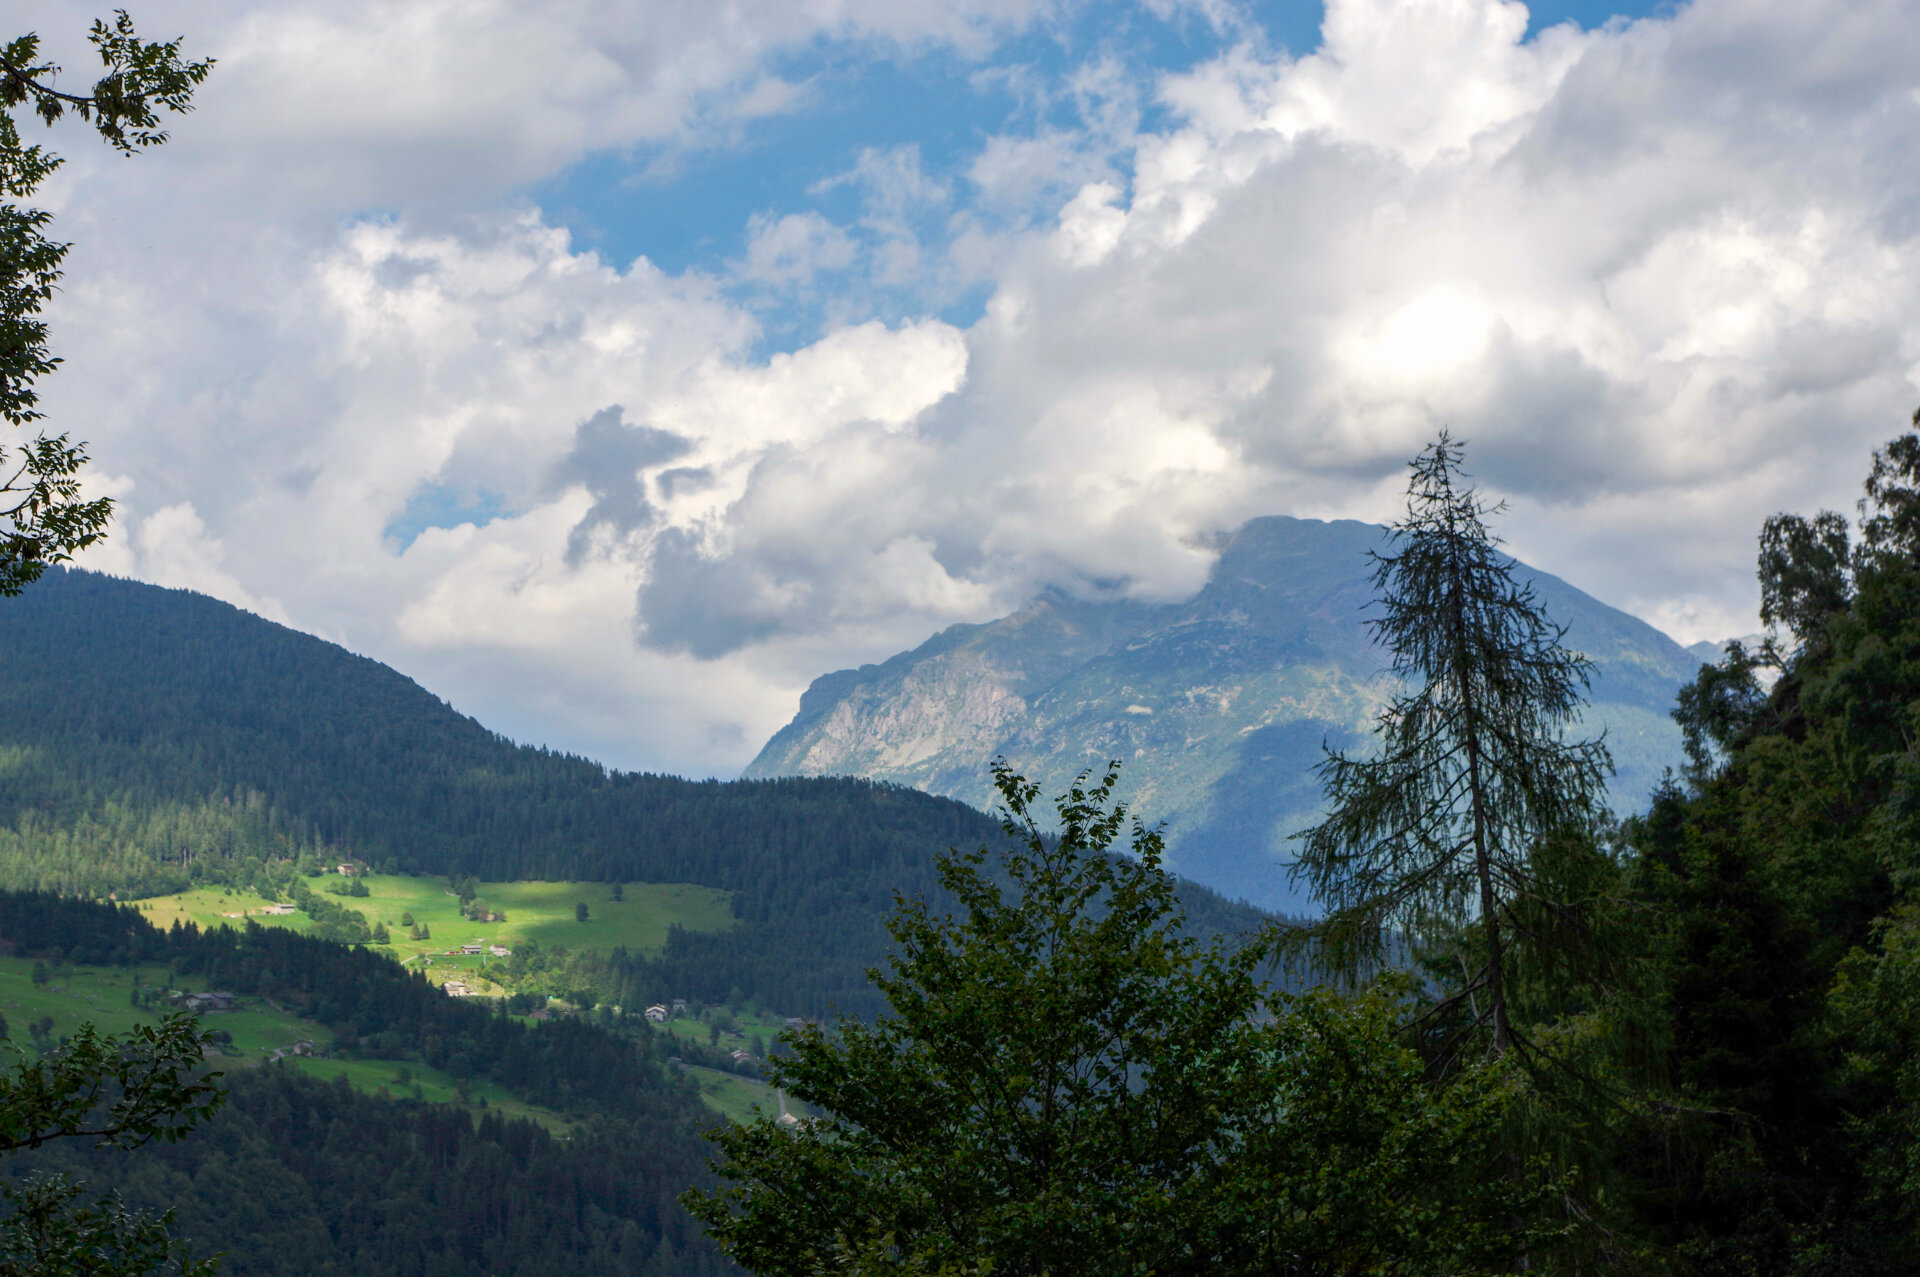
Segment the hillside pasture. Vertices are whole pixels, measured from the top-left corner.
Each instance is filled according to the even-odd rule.
[[[443,1072],[415,1062],[304,1057],[289,1057],[280,1063],[327,1082],[343,1078],[355,1089],[366,1093],[439,1104],[459,1104],[477,1112],[482,1105],[507,1117],[532,1119],[556,1135],[568,1135],[574,1128],[561,1114],[517,1100],[509,1091],[488,1079],[469,1080],[463,1099],[460,1081]]]
[[[0,956],[0,1012],[6,1016],[10,1042],[30,1050],[29,1025],[46,1016],[54,1021],[48,1036],[52,1041],[71,1036],[86,1021],[104,1033],[124,1034],[139,1024],[157,1022],[168,1007],[140,1008],[132,1005],[133,990],[179,988],[176,978],[165,967],[75,967],[49,963],[47,984],[33,984],[34,960]],[[560,1114],[518,1100],[506,1089],[485,1078],[468,1081],[464,1099],[459,1079],[418,1062],[286,1056],[278,1062],[324,1080],[343,1078],[358,1091],[437,1103],[455,1103],[478,1112],[482,1104],[507,1116],[531,1118],[558,1135],[573,1129]],[[211,1060],[215,1067],[226,1072],[268,1065],[273,1052],[307,1039],[322,1053],[334,1047],[332,1032],[259,998],[242,998],[234,1011],[201,1016],[203,1029],[226,1032],[232,1039],[224,1054]]]
[[[23,1046],[29,1042],[28,1025],[44,1016],[53,1019],[52,1039],[71,1036],[83,1022],[91,1022],[104,1033],[124,1033],[141,1023],[153,1023],[172,1009],[163,1002],[154,1008],[134,1007],[131,996],[135,988],[205,991],[201,984],[182,986],[165,967],[77,967],[49,964],[49,981],[43,986],[32,982],[33,960],[0,957],[0,1011],[7,1016],[10,1041]],[[306,1039],[323,1051],[332,1047],[333,1035],[324,1027],[296,1016],[258,998],[242,998],[234,1011],[202,1016],[203,1028],[227,1033],[232,1041],[218,1066],[225,1069],[253,1067],[276,1051]]]
[[[682,1071],[695,1082],[704,1103],[715,1112],[733,1122],[750,1123],[761,1117],[777,1116],[780,1111],[778,1096],[773,1088],[762,1082],[714,1069],[695,1065],[681,1065]]]
[[[404,961],[435,957],[430,973],[439,982],[452,975],[469,976],[477,963],[446,960],[448,951],[470,943],[513,947],[533,940],[543,947],[606,951],[620,946],[637,955],[661,951],[671,925],[702,932],[726,931],[734,925],[729,892],[686,884],[623,883],[620,901],[612,899],[613,884],[598,882],[479,882],[476,901],[506,918],[504,922],[476,923],[461,916],[458,898],[441,878],[370,874],[360,879],[369,892],[366,897],[334,896],[326,888],[345,879],[331,874],[305,880],[308,889],[364,914],[370,924],[385,924],[395,956]],[[135,904],[152,923],[165,929],[177,920],[207,928],[251,922],[310,930],[312,921],[304,914],[274,915],[259,912],[271,903],[253,894],[222,888],[204,888],[139,901]],[[412,940],[402,919],[409,916],[429,932],[428,939]],[[577,921],[577,905],[588,905],[588,922]]]

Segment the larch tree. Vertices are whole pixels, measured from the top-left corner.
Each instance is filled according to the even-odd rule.
[[[1502,509],[1479,498],[1461,469],[1464,446],[1444,432],[1412,462],[1406,516],[1392,528],[1389,552],[1374,555],[1379,614],[1369,622],[1377,641],[1390,651],[1399,688],[1379,717],[1376,751],[1356,758],[1330,750],[1320,769],[1331,814],[1305,834],[1293,874],[1306,880],[1329,913],[1317,929],[1323,960],[1349,967],[1380,961],[1396,934],[1416,943],[1455,943],[1472,932],[1474,957],[1448,1007],[1471,1006],[1470,1030],[1489,1029],[1492,1054],[1503,1055],[1516,1043],[1510,1007],[1511,943],[1541,902],[1542,886],[1534,855],[1548,838],[1594,827],[1612,762],[1603,741],[1567,739],[1585,701],[1591,661],[1563,645],[1564,636],[1489,530],[1488,518]]]

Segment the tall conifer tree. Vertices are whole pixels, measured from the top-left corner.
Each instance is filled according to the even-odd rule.
[[[1464,446],[1444,432],[1412,462],[1406,517],[1393,527],[1391,553],[1374,555],[1380,614],[1370,622],[1402,686],[1379,717],[1376,752],[1360,758],[1330,751],[1320,770],[1331,810],[1324,823],[1300,835],[1304,848],[1294,870],[1330,909],[1318,933],[1335,963],[1358,965],[1379,960],[1395,932],[1416,942],[1452,939],[1477,926],[1476,963],[1455,998],[1474,1008],[1473,1026],[1490,1028],[1492,1052],[1503,1055],[1515,1041],[1509,1009],[1510,951],[1516,915],[1540,893],[1532,855],[1545,838],[1595,823],[1611,761],[1603,742],[1565,739],[1584,702],[1591,662],[1561,645],[1565,630],[1549,621],[1532,587],[1514,578],[1515,566],[1486,524],[1502,507],[1482,501],[1461,471]]]

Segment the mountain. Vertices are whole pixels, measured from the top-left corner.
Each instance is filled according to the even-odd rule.
[[[1118,758],[1136,815],[1167,824],[1171,865],[1192,879],[1267,908],[1298,911],[1310,906],[1286,881],[1287,836],[1315,820],[1321,795],[1314,771],[1324,745],[1345,750],[1363,745],[1387,693],[1385,654],[1372,644],[1365,620],[1374,597],[1368,551],[1384,548],[1385,529],[1364,523],[1271,517],[1252,520],[1227,540],[1204,588],[1182,603],[1088,602],[1051,592],[1015,614],[985,624],[958,625],[883,663],[824,675],[807,690],[795,718],[769,741],[743,774],[749,778],[846,775],[888,781],[980,805],[987,799],[986,763],[1000,754],[1052,792],[1081,770]],[[1622,809],[1637,808],[1681,753],[1679,732],[1668,716],[1676,692],[1702,662],[1659,631],[1549,575],[1522,567],[1548,614],[1595,663],[1586,730],[1605,730],[1618,767],[1611,798]]]
[[[721,934],[672,929],[663,954],[623,957],[628,985],[716,1003],[736,993],[792,1014],[869,1013],[879,1005],[864,973],[887,953],[883,921],[896,895],[936,897],[935,854],[999,841],[998,823],[961,803],[889,784],[849,778],[719,782],[612,772],[589,760],[515,744],[462,715],[393,669],[204,596],[78,571],[56,571],[0,608],[0,645],[10,676],[0,680],[0,889],[139,897],[209,881],[240,886],[284,880],[296,865],[356,858],[380,871],[513,879],[688,883],[730,891],[737,926]],[[1183,896],[1197,931],[1239,933],[1261,918],[1193,886]]]

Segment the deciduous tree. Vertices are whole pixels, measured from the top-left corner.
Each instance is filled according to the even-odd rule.
[[[13,1066],[0,1074],[0,1153],[38,1148],[54,1140],[79,1139],[128,1150],[154,1140],[177,1141],[214,1113],[225,1096],[203,1065],[203,1047],[210,1041],[191,1016],[178,1015],[119,1037],[99,1035],[91,1025],[83,1025],[63,1046],[32,1060],[15,1048]],[[171,1213],[157,1217],[127,1210],[113,1196],[91,1205],[78,1203],[84,1187],[57,1175],[35,1175],[0,1188],[8,1212],[0,1220],[0,1273],[7,1277],[51,1277],[73,1273],[97,1277],[139,1277],[160,1272],[202,1277],[213,1272],[213,1261],[195,1261],[168,1234]]]
[[[784,1036],[791,1053],[770,1062],[772,1082],[823,1114],[796,1122],[770,1118],[720,1131],[722,1191],[689,1194],[686,1202],[736,1261],[760,1273],[1228,1274],[1467,1273],[1504,1271],[1524,1248],[1547,1246],[1532,1225],[1544,1186],[1539,1176],[1506,1177],[1499,1135],[1514,1075],[1501,1061],[1471,1065],[1443,1087],[1397,1036],[1403,1011],[1390,984],[1359,998],[1280,995],[1258,978],[1266,946],[1201,946],[1186,935],[1158,835],[1133,824],[1130,855],[1113,854],[1127,816],[1109,801],[1116,776],[1077,785],[1058,801],[1059,835],[1042,832],[1031,813],[1035,787],[1001,767],[994,775],[1007,810],[1005,857],[983,850],[941,858],[941,879],[965,913],[935,917],[923,901],[901,902],[889,924],[900,949],[888,972],[873,977],[892,1009],[870,1024],[844,1020],[833,1035],[814,1026]]]
[[[86,94],[68,93],[55,86],[60,67],[41,59],[38,36],[29,32],[0,47],[0,200],[0,304],[0,416],[13,426],[31,428],[41,420],[37,384],[61,362],[49,350],[42,306],[52,298],[69,245],[46,237],[52,214],[23,204],[63,162],[55,153],[23,139],[16,111],[52,124],[70,113],[91,124],[108,145],[126,156],[166,141],[158,112],[184,113],[213,62],[184,60],[180,42],[141,41],[124,10],[110,23],[98,20],[89,34],[105,72]],[[0,452],[0,595],[16,594],[48,566],[101,539],[112,510],[109,499],[84,497],[79,477],[87,453],[68,434],[40,434],[23,446]]]

